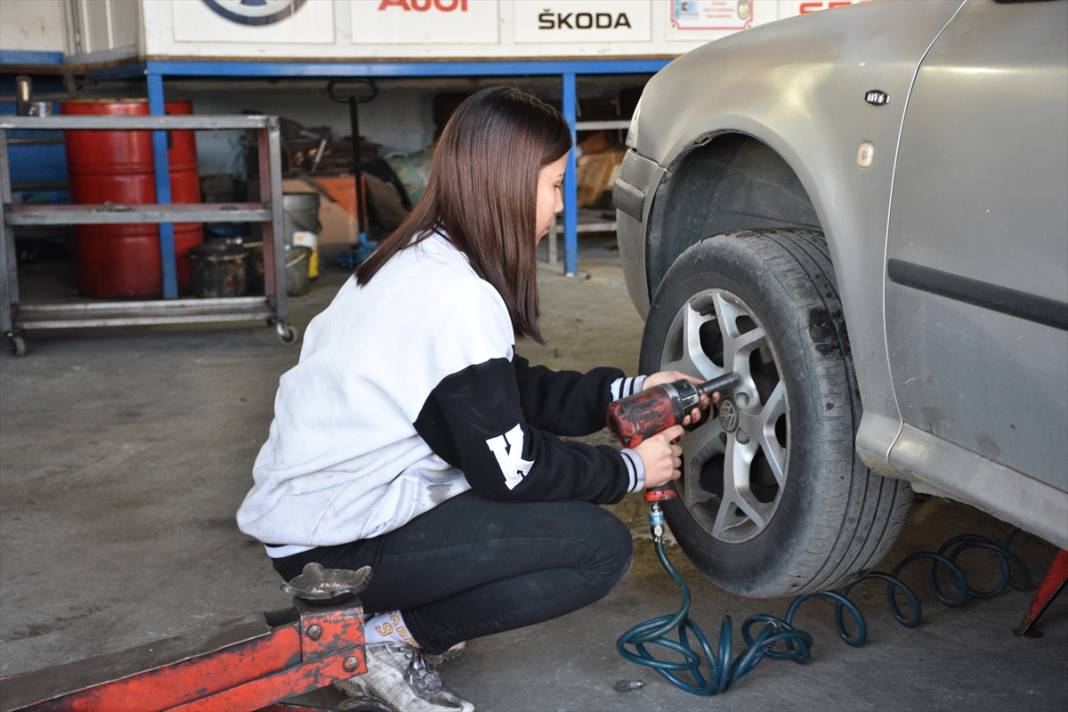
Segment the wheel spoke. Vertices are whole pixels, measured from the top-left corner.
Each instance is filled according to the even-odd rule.
[[[736,439],[732,439],[734,446],[733,453],[728,453],[728,461],[732,469],[736,504],[758,529],[762,530],[766,524],[765,518],[761,511],[762,505],[753,495],[750,488],[750,481],[751,465],[758,446],[754,441],[743,445],[737,443]]]
[[[764,346],[766,335],[762,328],[757,326],[742,333],[738,326],[738,319],[743,316],[749,316],[746,311],[726,298],[723,293],[717,291],[713,298],[716,316],[723,340],[723,366],[739,373],[745,382],[750,380],[749,356],[754,350]]]
[[[712,535],[719,536],[731,529],[745,523],[748,518],[760,531],[766,524],[766,518],[761,511],[762,507],[750,491],[749,481],[751,464],[756,451],[756,445],[752,443],[741,445],[735,438],[731,436],[726,447],[723,478],[724,492],[713,528]],[[744,516],[740,517],[735,513],[734,508],[740,509]]]
[[[706,322],[710,321],[712,317],[704,315],[693,308],[691,304],[685,306],[683,329],[683,360],[688,361],[692,368],[686,369],[678,369],[710,379],[723,370],[717,367],[703,350],[700,337],[700,327]]]
[[[725,297],[723,292],[716,290],[713,295],[713,303],[716,317],[720,330],[725,342],[738,335],[737,320],[741,314],[740,310]]]
[[[704,423],[694,430],[686,434],[682,441],[685,457],[702,464],[715,454],[723,453],[725,446],[720,436],[723,431],[719,418],[715,418]]]
[[[786,412],[785,391],[784,381],[780,381],[769,396],[758,417],[760,424],[759,431],[759,442],[771,469],[773,476],[780,488],[785,486],[786,460],[786,449],[779,443],[775,430],[778,419]]]
[[[725,446],[720,437],[722,428],[717,418],[703,424],[693,431],[686,434],[682,441],[684,451],[683,458],[684,464],[682,478],[682,488],[685,499],[688,504],[695,504],[708,494],[703,494],[700,479],[703,467],[714,455],[723,453]]]

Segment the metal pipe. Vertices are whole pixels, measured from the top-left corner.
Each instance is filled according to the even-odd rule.
[[[193,222],[220,223],[243,222],[269,222],[272,218],[269,205],[254,203],[228,204],[146,204],[130,205],[107,204],[54,205],[10,205],[5,219],[9,225],[62,225],[85,224],[113,224]]]
[[[262,115],[238,115],[216,116],[182,115],[171,116],[161,115],[126,116],[81,116],[69,115],[36,117],[4,115],[0,117],[0,129],[43,130],[215,130],[223,129],[250,130],[265,128],[269,117]]]

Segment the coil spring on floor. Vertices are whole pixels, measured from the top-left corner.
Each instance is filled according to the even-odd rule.
[[[904,568],[918,561],[929,561],[928,580],[937,599],[946,606],[959,607],[971,599],[989,599],[1001,594],[1008,586],[1021,591],[1033,588],[1032,578],[1025,564],[1008,549],[1019,530],[1014,528],[1003,545],[978,534],[964,534],[949,539],[936,551],[921,551],[910,554],[899,561],[889,573],[878,571],[865,572],[841,589],[803,594],[793,599],[783,617],[760,613],[749,616],[742,624],[741,633],[747,648],[733,658],[733,627],[730,615],[722,619],[717,650],[699,625],[688,618],[691,600],[688,586],[666,556],[662,541],[654,541],[658,558],[682,592],[682,603],[678,612],[649,619],[631,628],[617,639],[617,649],[622,656],[634,663],[652,668],[675,687],[696,695],[709,696],[724,692],[737,683],[765,658],[790,659],[803,664],[809,661],[813,639],[810,634],[794,626],[793,622],[799,608],[808,601],[820,598],[832,600],[835,605],[835,623],[839,636],[850,646],[859,647],[865,643],[868,632],[866,620],[860,609],[848,596],[854,588],[867,581],[885,582],[887,600],[893,616],[902,625],[913,629],[922,621],[922,607],[916,593],[898,576]],[[972,586],[957,562],[964,551],[979,549],[993,552],[999,564],[1000,574],[996,585],[984,590]],[[682,656],[678,661],[659,660],[651,653],[648,646],[657,646]],[[939,571],[943,569],[953,587],[948,593],[939,578]],[[909,615],[902,611],[899,595],[908,603]],[[691,634],[701,648],[698,652],[690,645]],[[847,611],[855,632],[851,633],[846,616]]]

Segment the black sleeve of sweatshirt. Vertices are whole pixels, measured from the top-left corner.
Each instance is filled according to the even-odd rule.
[[[530,424],[558,435],[573,436],[588,435],[604,427],[607,408],[612,399],[611,386],[613,381],[624,378],[623,371],[611,368],[596,368],[585,374],[574,371],[554,371],[543,366],[531,366],[525,358],[515,355],[512,361],[523,413]]]
[[[436,454],[450,464],[462,470],[473,490],[486,497],[499,500],[532,501],[583,500],[598,503],[618,502],[628,491],[641,487],[632,452],[563,441],[533,425],[525,415],[515,369],[507,358],[494,358],[485,362],[467,367],[442,379],[428,396],[414,424],[417,431]],[[598,379],[605,393],[603,399],[606,406],[609,388],[606,381]],[[550,404],[567,406],[568,400],[561,397]],[[532,412],[541,413],[541,402]]]

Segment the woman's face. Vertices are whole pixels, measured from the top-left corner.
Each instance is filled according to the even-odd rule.
[[[568,154],[566,153],[557,160],[542,167],[539,171],[536,204],[536,244],[546,237],[553,223],[554,215],[562,211],[563,207],[562,192],[562,183],[567,161]]]

